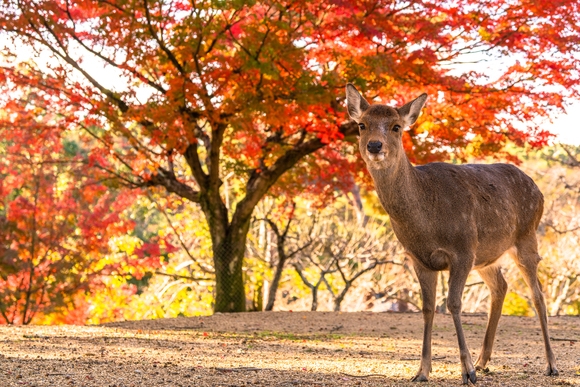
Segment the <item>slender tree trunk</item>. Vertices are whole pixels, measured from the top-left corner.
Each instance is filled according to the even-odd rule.
[[[559,292],[559,296],[557,297],[552,305],[551,312],[550,314],[553,316],[558,316],[562,307],[562,306],[568,297],[569,287],[573,280],[571,278],[567,278],[565,283],[562,289],[560,291],[560,286],[558,286]]]
[[[249,216],[245,221],[229,222],[228,211],[219,194],[219,185],[200,196],[200,203],[208,224],[212,241],[212,248],[215,273],[215,296],[214,313],[223,313],[242,312],[246,311],[246,302],[243,272],[243,263],[246,245],[246,239],[249,228]]]
[[[318,306],[318,286],[315,286],[311,288],[312,290],[312,302],[311,311],[316,311]]]
[[[281,257],[279,257],[274,276],[270,284],[268,295],[268,299],[265,311],[272,311],[275,301],[277,289],[278,289],[283,269],[284,268],[286,259]]]
[[[263,309],[263,293],[264,281],[262,278],[257,284],[253,295],[252,306],[251,311],[256,311],[261,312]]]
[[[437,313],[445,314],[447,309],[447,292],[445,286],[445,277],[443,271],[440,272],[441,290],[441,303],[438,307],[437,305],[436,308]]]
[[[334,306],[333,310],[336,311],[340,311],[341,305],[346,295],[350,289],[351,285],[352,287],[352,282],[348,282],[345,287],[334,300]]]

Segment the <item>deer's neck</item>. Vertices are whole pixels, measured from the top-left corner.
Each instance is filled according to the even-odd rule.
[[[411,164],[407,158],[403,157],[388,168],[383,169],[369,170],[373,178],[378,195],[382,205],[391,218],[398,223],[402,223],[412,222],[416,215],[420,215],[422,190],[419,173]]]

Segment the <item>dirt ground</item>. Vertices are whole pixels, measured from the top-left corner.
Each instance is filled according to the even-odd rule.
[[[98,327],[56,326],[0,327],[0,387],[35,386],[39,387],[68,386],[130,387],[151,386],[288,386],[418,386],[408,381],[418,369],[422,334],[422,314],[303,312],[265,312],[116,323]],[[502,316],[489,374],[478,373],[478,386],[580,386],[580,317],[555,317],[550,319],[551,334],[560,372],[558,377],[544,377],[544,352],[538,320],[533,318]],[[455,386],[461,384],[458,350],[452,321],[449,315],[436,315],[433,344],[434,361],[430,381],[420,386]],[[468,343],[475,359],[484,334],[486,317],[482,315],[465,315],[463,321]]]

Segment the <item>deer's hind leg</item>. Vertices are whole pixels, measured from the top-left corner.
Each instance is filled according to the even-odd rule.
[[[503,304],[507,290],[507,284],[501,272],[501,268],[496,265],[487,267],[477,270],[482,279],[489,289],[491,294],[491,303],[486,331],[480,354],[476,362],[476,369],[487,371],[486,364],[490,360],[496,331],[501,314]]]
[[[525,281],[531,290],[533,302],[539,318],[544,341],[547,363],[547,368],[545,374],[548,376],[552,375],[555,376],[559,374],[555,362],[555,357],[551,347],[548,327],[547,310],[544,297],[537,274],[538,266],[541,259],[537,250],[537,242],[535,233],[528,236],[516,244],[517,250],[517,254],[513,257],[516,263],[523,276]]]

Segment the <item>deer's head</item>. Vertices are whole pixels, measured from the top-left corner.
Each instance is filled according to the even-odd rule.
[[[370,105],[352,84],[347,84],[346,89],[347,105],[349,116],[359,124],[359,150],[369,169],[378,169],[387,168],[400,158],[405,156],[402,141],[402,132],[416,121],[427,98],[427,94],[423,94],[399,108],[394,108],[383,105]]]

